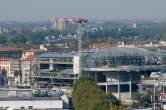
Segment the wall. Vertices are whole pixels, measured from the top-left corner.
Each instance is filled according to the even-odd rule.
[[[7,107],[16,108],[14,109],[18,108],[16,109],[23,107],[28,108],[28,106],[33,106],[33,108],[41,109],[48,108],[48,109],[53,108],[63,108],[63,101],[59,100],[34,100],[30,101],[0,101],[0,107],[5,107],[3,108]]]

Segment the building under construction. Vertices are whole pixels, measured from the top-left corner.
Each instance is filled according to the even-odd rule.
[[[78,74],[78,68],[76,63],[75,65],[73,64],[78,62],[78,56],[76,56],[73,54],[64,54],[50,53],[46,53],[39,56],[38,56],[36,64],[33,65],[30,77],[30,83],[33,84],[31,85],[36,84],[41,87],[42,86],[47,87],[45,86],[54,85],[58,85],[56,86],[63,85],[61,86],[66,85],[71,86],[76,78],[77,78]]]
[[[134,96],[138,89],[137,85],[142,82],[141,81],[141,75],[147,75],[147,76],[151,74],[151,72],[158,71],[165,71],[166,59],[166,53],[163,53],[155,51],[150,51],[146,49],[133,47],[135,48],[127,47],[114,47],[116,48],[111,48],[107,50],[102,51],[93,53],[85,53],[80,55],[82,55],[81,60],[79,60],[79,57],[74,54],[67,54],[47,53],[43,54],[37,57],[37,64],[32,67],[32,72],[30,77],[31,81],[31,84],[37,84],[41,86],[56,85],[72,85],[75,79],[77,79],[79,74],[78,74],[80,70],[81,69],[81,70],[82,75],[92,77],[105,92],[112,92],[115,96],[123,101],[130,101],[135,98]],[[79,69],[79,65],[81,65],[81,68],[80,67]],[[81,61],[81,64],[78,63]]]
[[[141,75],[149,75],[154,71],[165,71],[166,57],[166,53],[154,52],[142,48],[138,48],[120,47],[114,47],[116,48],[111,48],[107,50],[89,54],[84,54],[82,57],[82,73],[84,76],[88,76],[93,78],[103,90],[107,92],[111,92],[118,98],[123,101],[130,101],[135,98],[135,93],[136,93],[138,89],[137,84],[139,84],[141,80]]]

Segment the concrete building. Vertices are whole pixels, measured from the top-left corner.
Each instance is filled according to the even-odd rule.
[[[4,88],[0,88],[0,110],[7,110],[8,108],[12,108],[14,110],[44,110],[42,109],[51,110],[66,110],[70,108],[70,103],[71,105],[70,98],[64,90],[63,94],[57,94],[57,91],[50,90],[46,89],[41,89],[21,88],[17,89],[19,88],[2,87]],[[49,96],[50,97],[42,96],[35,96],[34,94],[36,90],[43,91],[47,91],[47,93]],[[55,94],[52,94],[53,93]]]
[[[65,30],[65,22],[63,21],[57,21],[59,22],[55,22],[55,27],[56,29],[61,31],[64,30]]]
[[[112,47],[111,46],[109,43],[94,43],[90,45],[90,51],[92,52],[96,52],[106,50]]]
[[[37,55],[29,55],[29,56],[25,58],[22,62],[22,82],[23,84],[27,84],[30,85],[30,74],[32,74],[31,71],[32,73],[32,68],[35,63],[36,65],[36,61]]]
[[[4,110],[8,110],[5,108],[9,108],[9,107],[15,110],[21,110],[25,109],[30,110],[30,109],[32,110],[36,110],[36,109],[40,110],[47,109],[56,109],[63,110],[63,101],[61,100],[18,100],[14,101],[0,101],[0,107],[4,109],[2,109],[0,110],[6,109]]]
[[[158,42],[159,46],[166,46],[166,41],[160,41]]]
[[[0,48],[0,58],[6,58],[17,59],[21,59],[22,57],[23,50],[19,48]]]
[[[150,74],[155,71],[165,70],[166,66],[166,54],[158,51],[154,52],[155,51],[150,51],[146,49],[134,47],[114,47],[103,51],[86,53],[82,53],[81,60],[81,66],[82,75],[92,77],[105,92],[111,92],[118,98],[123,101],[128,101],[130,102],[135,99],[135,95],[138,90],[138,86],[137,85],[141,83],[141,75]],[[64,54],[50,53],[46,53],[37,57],[37,64],[33,66],[33,74],[30,75],[30,84],[34,85],[36,84],[40,86],[40,87],[44,86],[45,87],[49,85],[72,85],[75,79],[77,79],[80,70],[79,65],[79,57],[73,54]]]
[[[78,69],[77,66],[74,66],[75,61],[78,62],[78,58],[73,56],[76,56],[73,54],[64,54],[50,53],[46,53],[37,57],[37,63],[38,64],[34,65],[33,70],[35,74],[33,74],[30,76],[31,82],[32,85],[38,83],[36,84],[44,86],[49,85],[72,85],[75,79],[77,78],[79,69],[78,71]]]
[[[16,84],[16,82],[20,83],[20,79],[18,77],[20,77],[20,75],[18,76],[18,72],[20,72],[20,68],[21,66],[19,60],[14,60],[10,58],[0,58],[0,70],[5,71],[6,71],[6,77],[7,79],[6,80],[10,86],[10,84]],[[14,81],[15,79],[15,83],[13,81],[12,83],[12,79]]]
[[[48,50],[44,49],[31,49],[27,50],[24,50],[23,55],[23,59],[24,59],[31,55],[40,55],[46,52]]]
[[[71,53],[73,50],[70,48],[59,47],[54,45],[49,45],[51,46],[46,45],[42,45],[41,44],[40,49],[46,49],[48,53],[49,52],[55,52],[60,54],[61,52],[61,54],[64,53]]]
[[[14,77],[14,73],[12,69],[12,59],[8,58],[0,58],[0,85],[6,85],[10,84],[10,78],[13,78]]]
[[[153,52],[142,48],[116,47],[115,48],[111,48],[107,50],[89,54],[84,54],[82,57],[82,74],[86,76],[92,77],[104,91],[108,92],[112,92],[116,97],[123,101],[131,101],[135,98],[134,96],[138,89],[137,84],[141,83],[141,75],[144,74],[149,74],[154,71],[158,71],[162,69],[165,69],[166,65],[166,55],[158,52]]]
[[[65,22],[62,20],[58,20],[55,18],[56,19],[52,18],[51,17],[52,28],[55,29],[62,31],[65,30]]]
[[[21,70],[21,62],[23,50],[19,48],[0,48],[0,58],[3,59],[3,60],[1,61],[4,67],[5,64],[6,68],[9,68],[10,66],[10,72],[8,69],[7,73],[8,71],[8,77],[10,81],[10,83],[15,84],[17,83],[15,82],[20,82],[19,78],[17,78],[22,76],[20,76]],[[5,60],[9,60],[7,61],[3,61],[5,59]],[[14,76],[17,75],[16,77]],[[9,65],[6,65],[7,64]]]
[[[146,45],[146,43],[142,41],[139,41],[135,42],[117,42],[117,46],[120,47],[142,47]]]
[[[8,58],[0,58],[0,69],[3,70],[3,69],[6,70],[7,74],[6,73],[7,77],[14,77],[14,73],[12,71],[12,59]]]

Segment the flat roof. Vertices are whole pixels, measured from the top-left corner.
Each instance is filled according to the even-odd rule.
[[[40,58],[72,58],[76,55],[74,54],[65,54],[51,53],[43,53],[45,54],[41,54],[41,55],[37,57]]]
[[[11,58],[0,58],[0,61],[11,61]]]
[[[44,49],[28,49],[30,50],[25,50],[25,52],[46,52],[46,50]]]
[[[22,51],[22,49],[20,48],[10,48],[6,47],[8,48],[0,48],[0,51]]]
[[[37,57],[37,55],[28,55],[30,56],[26,57],[24,61],[32,61],[36,59]]]

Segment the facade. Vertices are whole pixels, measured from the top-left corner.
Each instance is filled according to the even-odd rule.
[[[56,46],[44,46],[44,48],[48,51],[46,52],[50,52],[63,53],[71,53],[73,50],[70,48],[64,48]]]
[[[37,55],[30,55],[24,59],[22,63],[22,83],[25,84],[30,84],[30,75],[32,71],[32,68],[33,66],[36,62]]]
[[[10,71],[11,77],[13,77],[14,79],[15,72],[19,72],[21,69],[21,62],[22,58],[23,50],[19,48],[0,48],[0,58],[10,58],[12,63],[11,63],[10,67]]]
[[[137,47],[146,46],[146,43],[141,41],[136,41],[138,42],[126,42],[128,43],[122,42],[117,42],[117,46],[120,47]]]
[[[55,22],[55,27],[56,29],[61,31],[64,30],[65,30],[65,22],[63,21],[57,21],[59,22]]]
[[[39,85],[44,86],[49,85],[47,84],[56,85],[69,85],[69,86],[73,84],[74,80],[77,78],[78,74],[78,68],[75,68],[77,67],[72,65],[74,65],[74,61],[78,61],[73,59],[75,58],[77,59],[74,54],[64,54],[50,53],[46,53],[37,57],[37,64],[33,66],[34,75],[33,73],[30,77],[31,83],[32,85],[36,83]]]
[[[46,49],[31,49],[29,50],[25,50],[23,53],[23,59],[24,59],[31,55],[40,55],[46,52]]]
[[[0,107],[4,109],[1,110],[13,110],[13,108],[16,110],[21,110],[25,109],[29,110],[27,109],[32,110],[37,110],[35,109],[39,110],[48,109],[53,109],[66,110],[64,109],[63,108],[63,102],[64,104],[63,100],[11,100],[11,101],[9,100],[7,101],[0,101]],[[11,108],[8,108],[9,107]]]
[[[59,21],[55,19],[57,18],[53,19],[55,18],[51,18],[52,28],[54,29],[61,30],[59,31],[65,30],[65,22],[61,20]]]
[[[5,58],[18,59],[22,58],[22,56],[23,50],[19,48],[0,48],[0,58]]]
[[[81,68],[79,67],[79,61],[80,61],[78,56],[73,54],[68,54],[48,53],[42,54],[38,56],[36,60],[36,64],[32,66],[32,74],[30,74],[30,84],[33,85],[37,84],[40,87],[44,86],[45,87],[49,85],[72,85],[75,79],[77,79],[79,74],[80,70],[82,71],[82,75],[91,77],[95,80],[102,89],[106,92],[111,92],[118,98],[123,101],[131,101],[135,99],[135,95],[138,90],[138,86],[141,82],[141,75],[150,74],[155,71],[165,70],[166,64],[166,54],[158,52],[150,51],[146,49],[134,47],[114,47],[116,48],[111,48],[103,51],[95,52],[83,53],[81,59]]]
[[[90,51],[95,52],[106,50],[112,47],[111,46],[109,43],[94,43],[90,45]]]
[[[17,72],[18,72],[20,67],[20,63],[16,60],[14,60],[10,58],[0,58],[0,63],[1,77],[2,79],[0,80],[5,81],[5,83],[10,85],[11,84],[17,84],[15,83],[20,81],[16,81],[17,77],[18,76],[15,76]],[[5,75],[4,77],[4,73],[5,71]],[[16,82],[14,82],[15,79]]]
[[[8,58],[0,58],[0,69],[3,70],[3,69],[6,70],[7,74],[6,73],[7,77],[14,77],[14,74],[12,70],[12,59]]]
[[[160,41],[158,42],[159,46],[166,46],[166,41]]]

